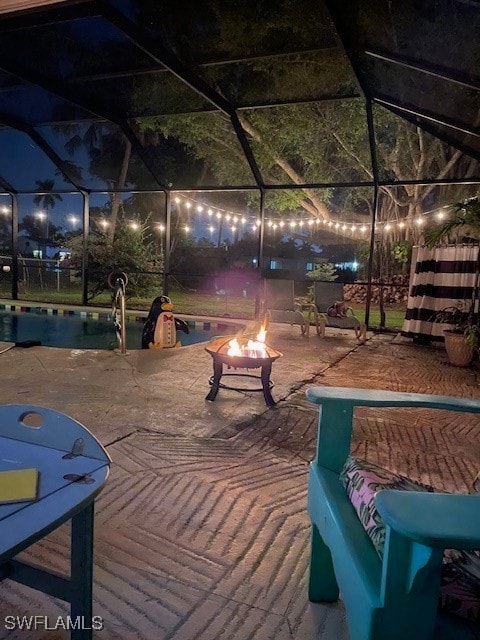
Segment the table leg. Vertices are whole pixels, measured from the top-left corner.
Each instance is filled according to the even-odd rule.
[[[71,630],[71,640],[92,640],[92,618],[93,614],[92,599],[93,573],[93,536],[94,514],[94,503],[93,501],[71,519],[71,581],[72,585],[71,616],[73,622],[78,622],[75,628]]]
[[[213,359],[213,367],[214,373],[211,388],[205,400],[214,401],[218,392],[220,384],[220,380],[223,372],[223,363],[217,359]]]
[[[268,407],[276,406],[276,403],[271,395],[270,386],[270,379],[272,367],[272,363],[271,362],[261,367],[261,378],[263,390],[265,401]]]

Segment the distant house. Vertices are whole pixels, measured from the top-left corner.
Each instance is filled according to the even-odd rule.
[[[40,240],[32,237],[32,236],[20,232],[18,236],[18,250],[22,257],[27,258],[39,258],[37,259],[53,258],[58,255],[60,251],[65,249],[53,243],[48,243],[44,240]]]

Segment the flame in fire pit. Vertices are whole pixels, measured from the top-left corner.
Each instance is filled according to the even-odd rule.
[[[227,353],[228,356],[239,357],[262,358],[268,357],[265,343],[266,339],[266,329],[262,326],[259,331],[255,340],[248,339],[248,341],[241,344],[237,338],[235,338],[229,341],[229,345]]]

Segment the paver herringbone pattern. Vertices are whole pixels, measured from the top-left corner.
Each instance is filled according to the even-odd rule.
[[[309,547],[309,525],[306,509],[306,475],[315,450],[317,409],[306,401],[304,385],[273,409],[205,437],[163,432],[160,418],[154,429],[137,427],[107,446],[114,462],[108,485],[97,501],[95,556],[95,614],[103,616],[106,629],[96,636],[105,640],[347,640],[342,605],[309,605],[306,594]],[[430,411],[358,410],[353,445],[356,454],[447,490],[465,491],[480,466],[480,420],[438,412],[433,423]],[[312,384],[392,389],[480,397],[475,372],[445,366],[439,353],[398,345],[388,338],[375,338],[319,374]],[[2,592],[0,616],[38,613],[55,619],[67,606],[11,582]],[[68,527],[62,528],[29,550],[28,556],[64,572],[68,563]],[[0,638],[30,640],[67,638],[66,632],[0,632]]]

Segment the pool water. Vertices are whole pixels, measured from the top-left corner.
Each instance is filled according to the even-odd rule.
[[[113,321],[105,319],[96,319],[74,315],[68,316],[31,313],[14,313],[0,310],[0,341],[7,342],[21,342],[29,340],[40,341],[43,346],[85,349],[114,349],[118,347]],[[177,339],[185,346],[210,340],[215,335],[225,335],[234,334],[238,328],[233,325],[214,325],[211,331],[190,327],[190,333],[186,334],[181,331],[177,332]],[[141,339],[144,323],[137,321],[126,322],[127,342],[127,349],[141,349]]]

